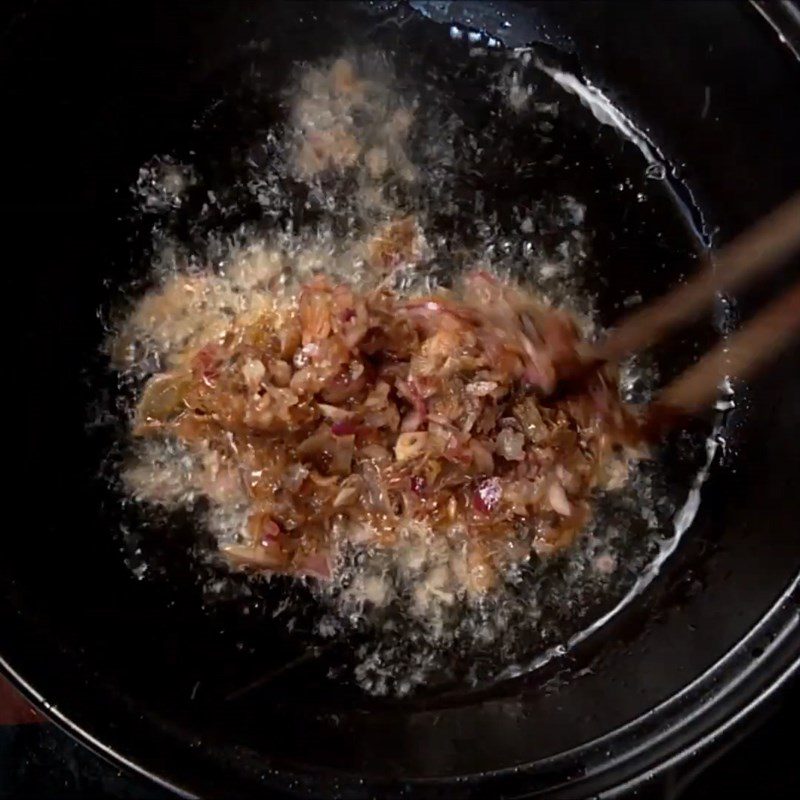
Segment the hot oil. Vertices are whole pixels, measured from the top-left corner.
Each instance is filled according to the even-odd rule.
[[[144,288],[203,276],[203,306],[224,320],[246,308],[256,295],[291,294],[298,282],[320,271],[358,283],[357,242],[377,223],[396,214],[413,214],[424,234],[425,266],[395,275],[395,286],[409,292],[449,285],[457,271],[476,266],[531,284],[552,302],[575,311],[590,336],[673,281],[677,269],[695,258],[695,243],[668,184],[668,168],[618,126],[604,125],[579,91],[564,91],[569,68],[548,50],[507,51],[494,39],[409,16],[398,26],[390,15],[373,29],[368,44],[321,53],[299,66],[279,47],[251,48],[224,78],[229,91],[214,100],[195,121],[190,146],[145,163],[133,189],[135,245],[149,264],[146,277],[131,286],[127,311]],[[215,554],[214,537],[226,537],[242,520],[210,510],[195,488],[181,483],[179,454],[169,450],[138,457],[138,479],[153,480],[141,466],[166,465],[157,482],[169,496],[159,507],[127,501],[124,542],[136,574],[162,580],[187,569],[201,585],[209,612],[230,621],[256,664],[269,648],[264,631],[284,630],[304,646],[330,641],[352,643],[318,665],[329,677],[377,695],[402,695],[428,687],[480,682],[521,673],[565,651],[651,578],[660,557],[677,542],[673,521],[692,482],[693,455],[641,462],[623,490],[598,497],[593,521],[575,546],[566,553],[523,561],[505,575],[500,587],[482,596],[465,596],[440,569],[447,557],[424,535],[404,558],[372,548],[351,548],[334,583],[249,577],[231,572]],[[352,115],[349,132],[366,142],[358,160],[316,173],[301,157],[303,115],[348,115],[319,96],[319,74],[340,56],[371,81],[369,112]],[[675,349],[626,364],[623,388],[632,401],[647,401],[655,385],[680,368],[692,343],[682,342]],[[122,377],[124,417],[146,374],[162,366],[168,345],[140,349]],[[240,268],[245,261],[269,277],[267,289]],[[137,474],[123,465],[123,483],[135,497]],[[118,343],[125,315],[118,301],[114,331]],[[405,123],[404,114],[412,119],[401,141],[391,126]],[[385,180],[380,169],[384,160],[392,166]]]

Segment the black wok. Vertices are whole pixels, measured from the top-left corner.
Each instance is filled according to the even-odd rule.
[[[106,386],[97,378],[102,327],[95,311],[143,266],[124,214],[138,167],[154,154],[187,149],[192,123],[252,61],[281,70],[290,60],[319,57],[378,36],[394,36],[399,58],[412,66],[418,52],[446,60],[449,25],[489,32],[510,46],[536,45],[592,80],[644,133],[665,166],[665,180],[652,187],[640,149],[587,114],[567,147],[574,165],[549,178],[586,200],[603,318],[613,321],[619,301],[634,291],[651,298],[683,276],[691,253],[724,242],[800,186],[800,21],[792,4],[417,2],[399,13],[393,4],[222,2],[67,2],[40,0],[2,11],[3,209],[7,309],[10,317],[6,458],[11,479],[0,568],[0,665],[49,716],[96,750],[190,796],[381,797],[577,797],[632,786],[729,733],[792,675],[800,656],[798,609],[800,485],[800,352],[795,346],[764,378],[738,390],[696,519],[659,572],[637,599],[566,656],[519,678],[380,703],[328,677],[325,653],[232,702],[229,692],[296,658],[299,645],[273,631],[268,613],[259,627],[239,620],[233,607],[209,612],[193,574],[176,565],[164,580],[137,581],[121,553],[115,497],[96,478],[109,447],[108,434],[89,425]],[[711,321],[660,354],[663,378],[680,369],[716,332]],[[216,146],[234,148],[244,134],[229,122],[217,128]],[[716,325],[747,318],[759,293],[716,321]],[[180,562],[190,543],[166,538],[162,556]],[[615,194],[608,187],[628,174],[635,185]],[[638,183],[649,180],[647,202],[637,210]]]

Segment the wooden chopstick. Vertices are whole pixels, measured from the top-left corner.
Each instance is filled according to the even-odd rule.
[[[721,381],[728,375],[746,379],[767,361],[775,358],[794,336],[800,333],[800,281],[739,330],[718,344],[708,353],[660,392],[657,399],[658,406],[678,414],[692,414],[702,410],[712,404],[718,393]]]
[[[732,291],[775,269],[796,249],[800,248],[800,193],[781,205],[719,252],[711,263],[695,277],[651,304],[630,315],[602,341],[592,349],[589,360],[595,364],[618,361],[627,355],[652,345],[677,328],[694,320],[719,292]]]

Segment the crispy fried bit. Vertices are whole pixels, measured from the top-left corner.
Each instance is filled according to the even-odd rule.
[[[391,545],[408,524],[421,524],[444,538],[454,529],[466,532],[469,544],[461,564],[475,592],[488,591],[509,562],[567,547],[587,522],[592,490],[624,484],[628,456],[639,443],[633,412],[620,402],[613,374],[599,374],[584,393],[563,397],[547,395],[561,367],[572,363],[580,344],[575,322],[562,311],[551,309],[531,293],[480,272],[470,273],[452,290],[422,297],[403,297],[382,288],[364,292],[317,277],[304,285],[297,296],[281,299],[270,313],[233,319],[224,334],[176,359],[181,366],[153,376],[144,389],[133,423],[136,436],[176,438],[198,455],[198,463],[214,466],[193,483],[215,504],[249,504],[248,523],[240,541],[221,548],[232,563],[254,569],[326,578],[334,568],[334,527]],[[414,256],[418,231],[412,219],[387,224],[372,241],[375,265],[384,268]],[[341,92],[348,89],[348,70],[340,66]],[[530,533],[526,546],[519,537],[522,524]]]
[[[368,244],[368,263],[376,270],[380,272],[387,272],[404,265],[415,264],[422,258],[424,247],[424,238],[414,218],[409,216],[391,221],[376,232]]]

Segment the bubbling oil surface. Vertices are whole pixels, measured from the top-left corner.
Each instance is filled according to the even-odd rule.
[[[667,206],[651,170],[656,156],[619,139],[619,130],[603,133],[593,156],[596,121],[562,70],[558,81],[528,50],[514,53],[416,18],[410,26],[442,48],[411,63],[398,44],[405,33],[383,26],[369,47],[352,48],[292,67],[286,80],[278,81],[265,53],[256,49],[233,90],[213,102],[195,123],[195,146],[183,152],[156,155],[142,167],[132,190],[132,219],[146,263],[145,277],[131,284],[112,312],[110,347],[125,350],[126,364],[119,377],[121,417],[128,415],[143,381],[189,342],[251,307],[268,277],[271,292],[290,294],[301,281],[321,272],[357,285],[368,279],[357,256],[359,243],[377,224],[399,214],[412,214],[423,234],[424,266],[393,275],[395,288],[410,292],[447,286],[458,271],[477,266],[531,285],[552,303],[574,311],[591,337],[623,309],[642,302],[634,277],[625,276],[609,311],[607,301],[613,266],[604,262],[615,243],[669,249],[673,261],[692,254],[686,236],[674,245],[675,222],[664,232],[651,215]],[[642,588],[691,522],[703,476],[675,481],[675,470],[657,460],[639,463],[623,490],[598,496],[593,521],[570,552],[541,559],[533,555],[509,570],[497,588],[477,597],[454,591],[440,544],[422,531],[402,555],[373,546],[349,548],[333,582],[281,583],[281,598],[267,612],[311,642],[352,641],[351,658],[330,668],[330,678],[352,682],[369,694],[403,696],[429,685],[478,682],[518,674],[563,652]],[[130,565],[142,578],[169,572],[148,553],[150,537],[169,535],[171,520],[186,515],[197,535],[191,558],[210,608],[234,598],[245,612],[261,603],[268,578],[234,575],[215,553],[214,539],[225,541],[242,523],[234,511],[206,505],[189,479],[189,455],[173,443],[126,449],[119,468],[131,513],[124,535]],[[622,386],[627,400],[646,401],[659,379],[659,366],[641,357],[625,365]],[[367,83],[367,97],[357,110],[330,91],[330,75],[347,63]],[[625,150],[622,167],[612,164],[603,149]],[[605,219],[595,213],[599,196],[614,206]],[[195,282],[191,299],[180,295],[187,278]],[[673,523],[691,484],[690,503]]]

